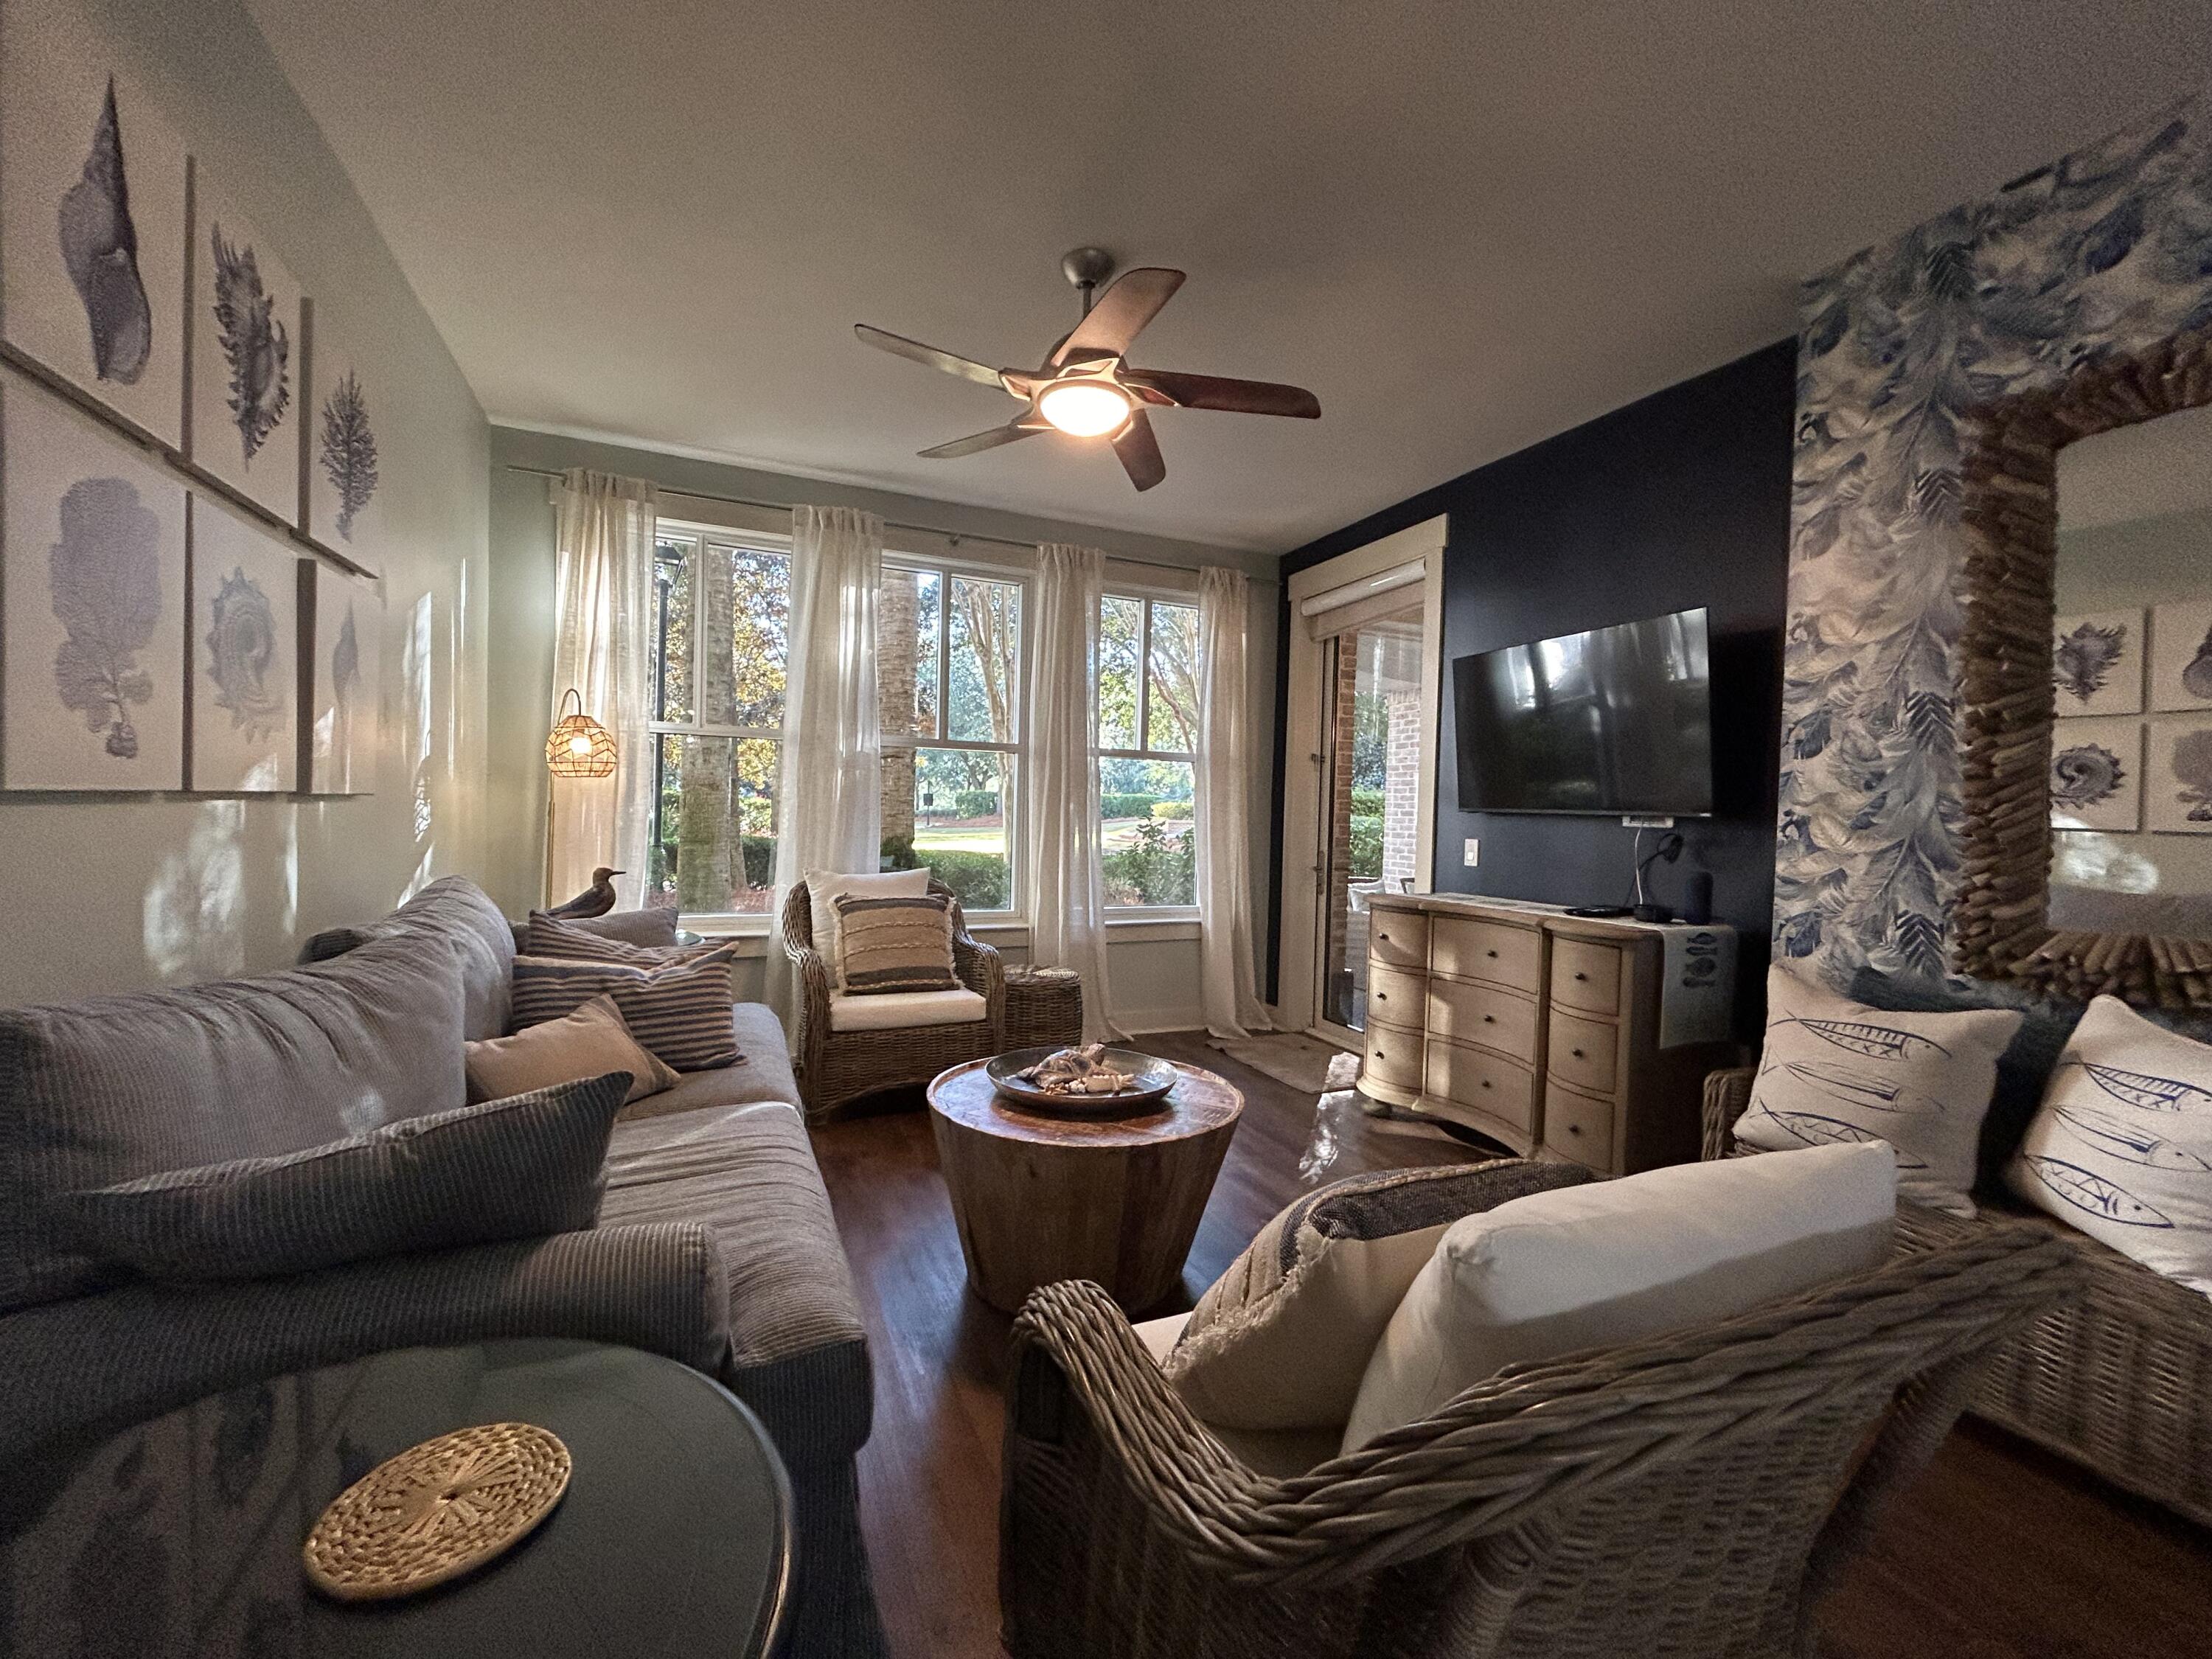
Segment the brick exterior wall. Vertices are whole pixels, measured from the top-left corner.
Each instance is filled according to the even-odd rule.
[[[1346,970],[1364,987],[1367,918],[1351,915],[1347,895],[1351,878],[1350,837],[1353,782],[1354,706],[1358,665],[1354,635],[1346,635],[1338,641],[1333,714],[1333,752],[1330,758],[1331,798],[1328,803],[1328,890],[1324,895],[1328,945],[1328,986],[1334,987]],[[1349,1010],[1333,1006],[1324,1012],[1341,1018]],[[1327,998],[1332,1004],[1337,1000],[1332,991]]]
[[[1382,872],[1387,888],[1395,888],[1401,879],[1409,879],[1415,874],[1418,781],[1423,741],[1419,693],[1411,690],[1395,690],[1384,694],[1387,719],[1386,769]]]

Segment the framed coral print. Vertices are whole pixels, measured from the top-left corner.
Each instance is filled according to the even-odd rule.
[[[2144,611],[2135,609],[2059,617],[2054,626],[2052,674],[2057,714],[2061,718],[2142,713],[2144,692]]]
[[[0,646],[5,654],[0,682],[0,781],[9,790],[174,791],[184,785],[186,488],[136,446],[19,374],[0,374]]]
[[[297,772],[297,654],[301,563],[290,543],[199,491],[190,502],[191,592],[190,707],[191,742],[188,787],[196,792],[223,793],[288,793],[295,787]]]
[[[2142,723],[2138,717],[2124,716],[2071,721],[2060,725],[2054,732],[2050,784],[2051,819],[2053,829],[2132,832],[2142,828]]]
[[[187,448],[194,465],[289,525],[298,523],[301,505],[301,292],[288,269],[252,224],[219,194],[209,191],[204,173],[196,180],[192,277],[191,410]]]
[[[15,3],[0,8],[0,313],[9,343],[172,451],[181,447],[183,433],[185,264],[188,158],[181,137],[116,63],[88,25],[68,8]]]
[[[312,586],[312,638],[305,648],[308,651],[305,790],[317,794],[362,794],[373,793],[379,737],[383,601],[380,584],[313,560],[303,562],[303,577]]]
[[[2147,722],[2148,757],[2146,769],[2147,828],[2155,833],[2212,835],[2212,715],[2173,715],[2157,718]]]
[[[2158,605],[2153,611],[2149,708],[2154,711],[2212,710],[2212,600]]]
[[[308,447],[307,510],[301,526],[317,544],[372,574],[382,572],[380,435],[386,410],[385,385],[378,368],[361,354],[334,310],[319,301],[310,306],[309,396],[313,412],[302,436]]]

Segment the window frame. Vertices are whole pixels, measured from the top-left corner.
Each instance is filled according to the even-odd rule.
[[[1157,749],[1150,745],[1152,693],[1152,653],[1154,605],[1164,604],[1198,612],[1197,593],[1123,583],[1106,586],[1101,592],[1100,634],[1103,641],[1103,606],[1112,599],[1140,605],[1135,729],[1139,748],[1107,747],[1103,742],[1093,750],[1093,769],[1103,771],[1103,763],[1109,759],[1188,764],[1191,768],[1194,787],[1194,816],[1191,821],[1194,845],[1198,831],[1195,816],[1196,752]],[[1198,921],[1201,915],[1194,898],[1188,905],[1115,905],[1109,900],[1104,907],[1109,925]],[[1097,702],[1103,678],[1094,680],[1093,717],[1103,715]],[[1094,729],[1103,729],[1103,721],[1094,717]],[[1104,856],[1102,811],[1101,859]]]
[[[668,735],[732,738],[739,741],[770,741],[778,744],[777,800],[780,813],[782,748],[788,728],[787,685],[784,720],[772,728],[702,721],[696,639],[687,666],[690,720],[672,720],[660,717],[667,702],[668,664],[666,651],[667,590],[660,576],[662,545],[684,543],[691,580],[696,620],[704,553],[709,544],[738,551],[774,555],[789,561],[795,556],[789,537],[664,516],[656,518],[654,528],[654,670],[647,689],[651,713],[646,725],[653,744],[653,775],[648,823],[648,858],[656,840],[665,782],[664,737]],[[717,935],[770,934],[778,918],[764,912],[677,910],[680,924]]]
[[[994,563],[963,560],[885,547],[883,568],[936,576],[940,580],[935,663],[937,681],[934,714],[935,734],[882,732],[879,741],[882,753],[941,750],[1000,755],[1001,811],[1006,825],[1008,903],[1005,908],[986,910],[963,908],[963,916],[971,927],[1027,926],[1028,919],[1023,902],[1022,776],[1027,757],[1026,691],[1033,660],[1033,586],[1030,571]],[[951,584],[956,579],[989,581],[1013,587],[1019,594],[1019,636],[1015,654],[1016,677],[1008,707],[1014,735],[1011,742],[957,738],[945,735],[951,723]],[[917,846],[917,863],[928,861]]]

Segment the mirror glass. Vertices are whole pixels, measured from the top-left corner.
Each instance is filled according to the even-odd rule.
[[[2052,667],[2057,717],[2051,780],[2053,846],[2048,921],[2056,928],[2212,939],[2212,408],[2202,408],[2087,438],[2057,452],[2057,618]]]

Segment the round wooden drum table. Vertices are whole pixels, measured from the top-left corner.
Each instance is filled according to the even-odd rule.
[[[1164,1101],[1123,1116],[1060,1115],[1035,1110],[999,1094],[978,1060],[941,1073],[927,1090],[934,1136],[972,1287],[983,1301],[1006,1312],[1017,1312],[1031,1289],[1058,1280],[1083,1278],[1100,1284],[1126,1311],[1139,1312],[1162,1302],[1176,1289],[1186,1255],[1244,1104],[1239,1091],[1215,1073],[1173,1061],[1179,1079]]]

